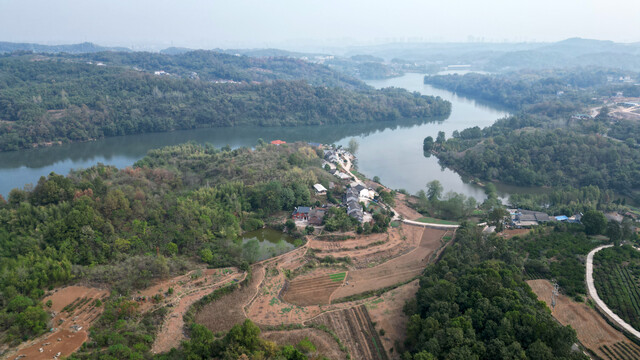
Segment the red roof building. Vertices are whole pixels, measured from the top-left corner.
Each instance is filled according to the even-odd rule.
[[[271,144],[277,145],[286,144],[286,142],[281,140],[274,140],[270,142],[272,143]]]

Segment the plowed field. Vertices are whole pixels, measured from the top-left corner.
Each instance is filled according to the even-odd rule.
[[[331,299],[333,292],[343,284],[344,276],[332,278],[326,274],[322,276],[306,279],[295,279],[287,284],[283,296],[283,300],[287,302],[301,306],[305,306],[315,304],[329,304]]]
[[[352,359],[373,360],[386,360],[387,356],[377,332],[372,324],[367,309],[363,304],[352,308],[336,311],[326,313],[314,319],[312,323],[322,324],[333,330],[348,349]]]

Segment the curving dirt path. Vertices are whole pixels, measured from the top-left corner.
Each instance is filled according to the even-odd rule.
[[[599,251],[605,248],[613,247],[613,245],[603,245],[592,250],[587,256],[586,271],[586,275],[587,287],[589,295],[594,301],[599,308],[619,326],[639,339],[640,339],[640,332],[627,323],[612,311],[599,297],[594,284],[593,275],[593,256]]]

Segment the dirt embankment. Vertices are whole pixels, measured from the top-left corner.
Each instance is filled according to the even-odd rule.
[[[419,280],[415,280],[388,292],[376,299],[372,300],[366,304],[368,310],[372,321],[376,324],[377,331],[384,330],[384,335],[381,335],[381,339],[388,356],[392,359],[400,359],[399,349],[395,349],[396,342],[402,344],[405,338],[408,318],[403,311],[403,307],[408,300],[414,299],[419,288]]]
[[[391,228],[387,233],[366,235],[359,236],[354,239],[342,241],[321,241],[313,239],[309,240],[309,247],[317,251],[316,257],[332,256],[337,258],[342,257],[349,257],[352,261],[354,268],[369,268],[372,263],[380,263],[408,252],[416,248],[419,244],[421,240],[424,228],[420,226],[414,226],[403,224],[396,228]]]
[[[579,303],[572,300],[564,295],[560,294],[557,298],[555,307],[552,311],[552,315],[563,325],[569,325],[576,330],[578,340],[586,347],[603,359],[610,359],[607,348],[613,349],[620,346],[624,346],[636,350],[640,355],[640,348],[629,340],[620,332],[607,323],[603,317],[596,311],[584,303]],[[550,309],[553,286],[547,279],[528,280],[527,282],[539,299],[545,302]]]
[[[405,219],[412,220],[416,220],[424,216],[409,206],[409,203],[417,200],[415,198],[399,193],[397,193],[395,197],[395,203],[394,208],[398,214],[402,216]]]

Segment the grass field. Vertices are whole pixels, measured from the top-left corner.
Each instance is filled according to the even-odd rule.
[[[423,217],[418,219],[415,221],[426,223],[432,223],[446,225],[459,225],[459,223],[454,221],[449,221],[440,219],[436,219],[431,217]]]
[[[329,277],[332,281],[336,282],[340,282],[344,280],[346,276],[346,273],[344,272],[340,272],[342,273],[338,273],[329,275]]]

